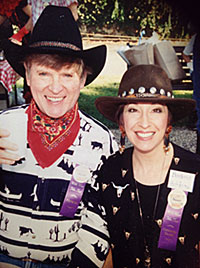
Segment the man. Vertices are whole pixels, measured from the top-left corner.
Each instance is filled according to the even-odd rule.
[[[80,32],[70,10],[64,7],[47,6],[35,25],[28,47],[21,47],[8,41],[4,41],[5,54],[13,68],[22,76],[26,76],[33,98],[31,104],[18,107],[2,112],[0,118],[7,114],[8,118],[14,114],[21,114],[19,125],[25,120],[24,126],[19,128],[19,133],[27,127],[27,134],[25,157],[20,159],[16,154],[7,151],[4,149],[16,149],[15,145],[0,138],[0,162],[3,166],[0,170],[0,205],[0,242],[1,250],[0,259],[1,267],[6,267],[5,264],[20,267],[33,267],[24,265],[31,265],[42,268],[49,267],[102,267],[108,252],[108,235],[106,223],[103,219],[104,210],[98,203],[96,176],[99,168],[105,159],[117,149],[117,145],[112,135],[106,127],[78,109],[77,103],[81,89],[96,78],[104,66],[106,54],[106,46],[99,46],[83,51]],[[0,136],[5,137],[9,133],[1,129]],[[19,147],[24,145],[18,143]]]

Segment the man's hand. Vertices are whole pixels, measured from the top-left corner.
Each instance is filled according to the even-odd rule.
[[[5,139],[3,138],[9,137],[10,133],[7,130],[0,128],[0,164],[14,164],[14,162],[20,159],[19,155],[15,154],[15,151],[19,150],[17,144],[11,142],[7,139]],[[13,152],[13,153],[11,152],[12,150]],[[10,151],[7,151],[8,150]]]

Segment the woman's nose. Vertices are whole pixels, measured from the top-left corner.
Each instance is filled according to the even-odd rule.
[[[141,127],[146,128],[150,125],[150,120],[148,114],[149,113],[143,112],[142,112],[139,119],[139,123]]]

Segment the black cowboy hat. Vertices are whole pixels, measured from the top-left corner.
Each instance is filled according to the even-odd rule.
[[[2,40],[1,44],[4,50],[6,58],[10,64],[13,68],[20,76],[25,77],[25,70],[23,64],[23,60],[25,56],[31,54],[36,53],[43,54],[55,54],[68,55],[83,59],[85,65],[91,68],[92,72],[87,78],[86,85],[92,82],[96,78],[103,68],[105,63],[106,55],[106,46],[104,45],[99,46],[85,50],[83,50],[82,40],[80,32],[77,24],[69,8],[50,5],[45,8],[42,13],[35,25],[29,41],[27,45],[22,46],[15,44],[10,40]]]
[[[124,105],[132,103],[158,103],[163,105],[167,105],[168,109],[172,114],[172,122],[176,121],[183,118],[191,113],[195,108],[196,101],[186,98],[174,98],[172,90],[171,82],[164,70],[160,66],[149,64],[151,65],[137,65],[129,68],[124,74],[120,83],[119,87],[118,96],[114,97],[108,96],[100,97],[96,99],[95,104],[99,112],[111,121],[118,122],[117,113],[120,105]]]

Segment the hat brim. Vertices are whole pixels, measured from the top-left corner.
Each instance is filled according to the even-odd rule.
[[[84,50],[76,51],[68,48],[56,47],[48,47],[32,48],[25,45],[21,46],[14,43],[8,39],[1,40],[1,45],[4,50],[5,47],[5,55],[6,59],[14,70],[21,76],[25,78],[25,69],[23,64],[23,60],[26,55],[37,53],[42,54],[55,54],[68,55],[83,59],[85,65],[92,69],[92,73],[87,75],[87,79],[85,85],[90,84],[99,74],[102,70],[105,64],[106,58],[106,46],[102,45],[91,48]]]
[[[186,98],[146,98],[148,97],[143,98],[139,98],[115,97],[108,96],[106,97],[100,97],[96,99],[95,104],[98,111],[108,119],[112,121],[117,123],[116,113],[120,105],[125,105],[133,103],[158,103],[162,105],[166,105],[172,114],[172,123],[173,123],[189,115],[195,108],[196,104],[195,100]]]

